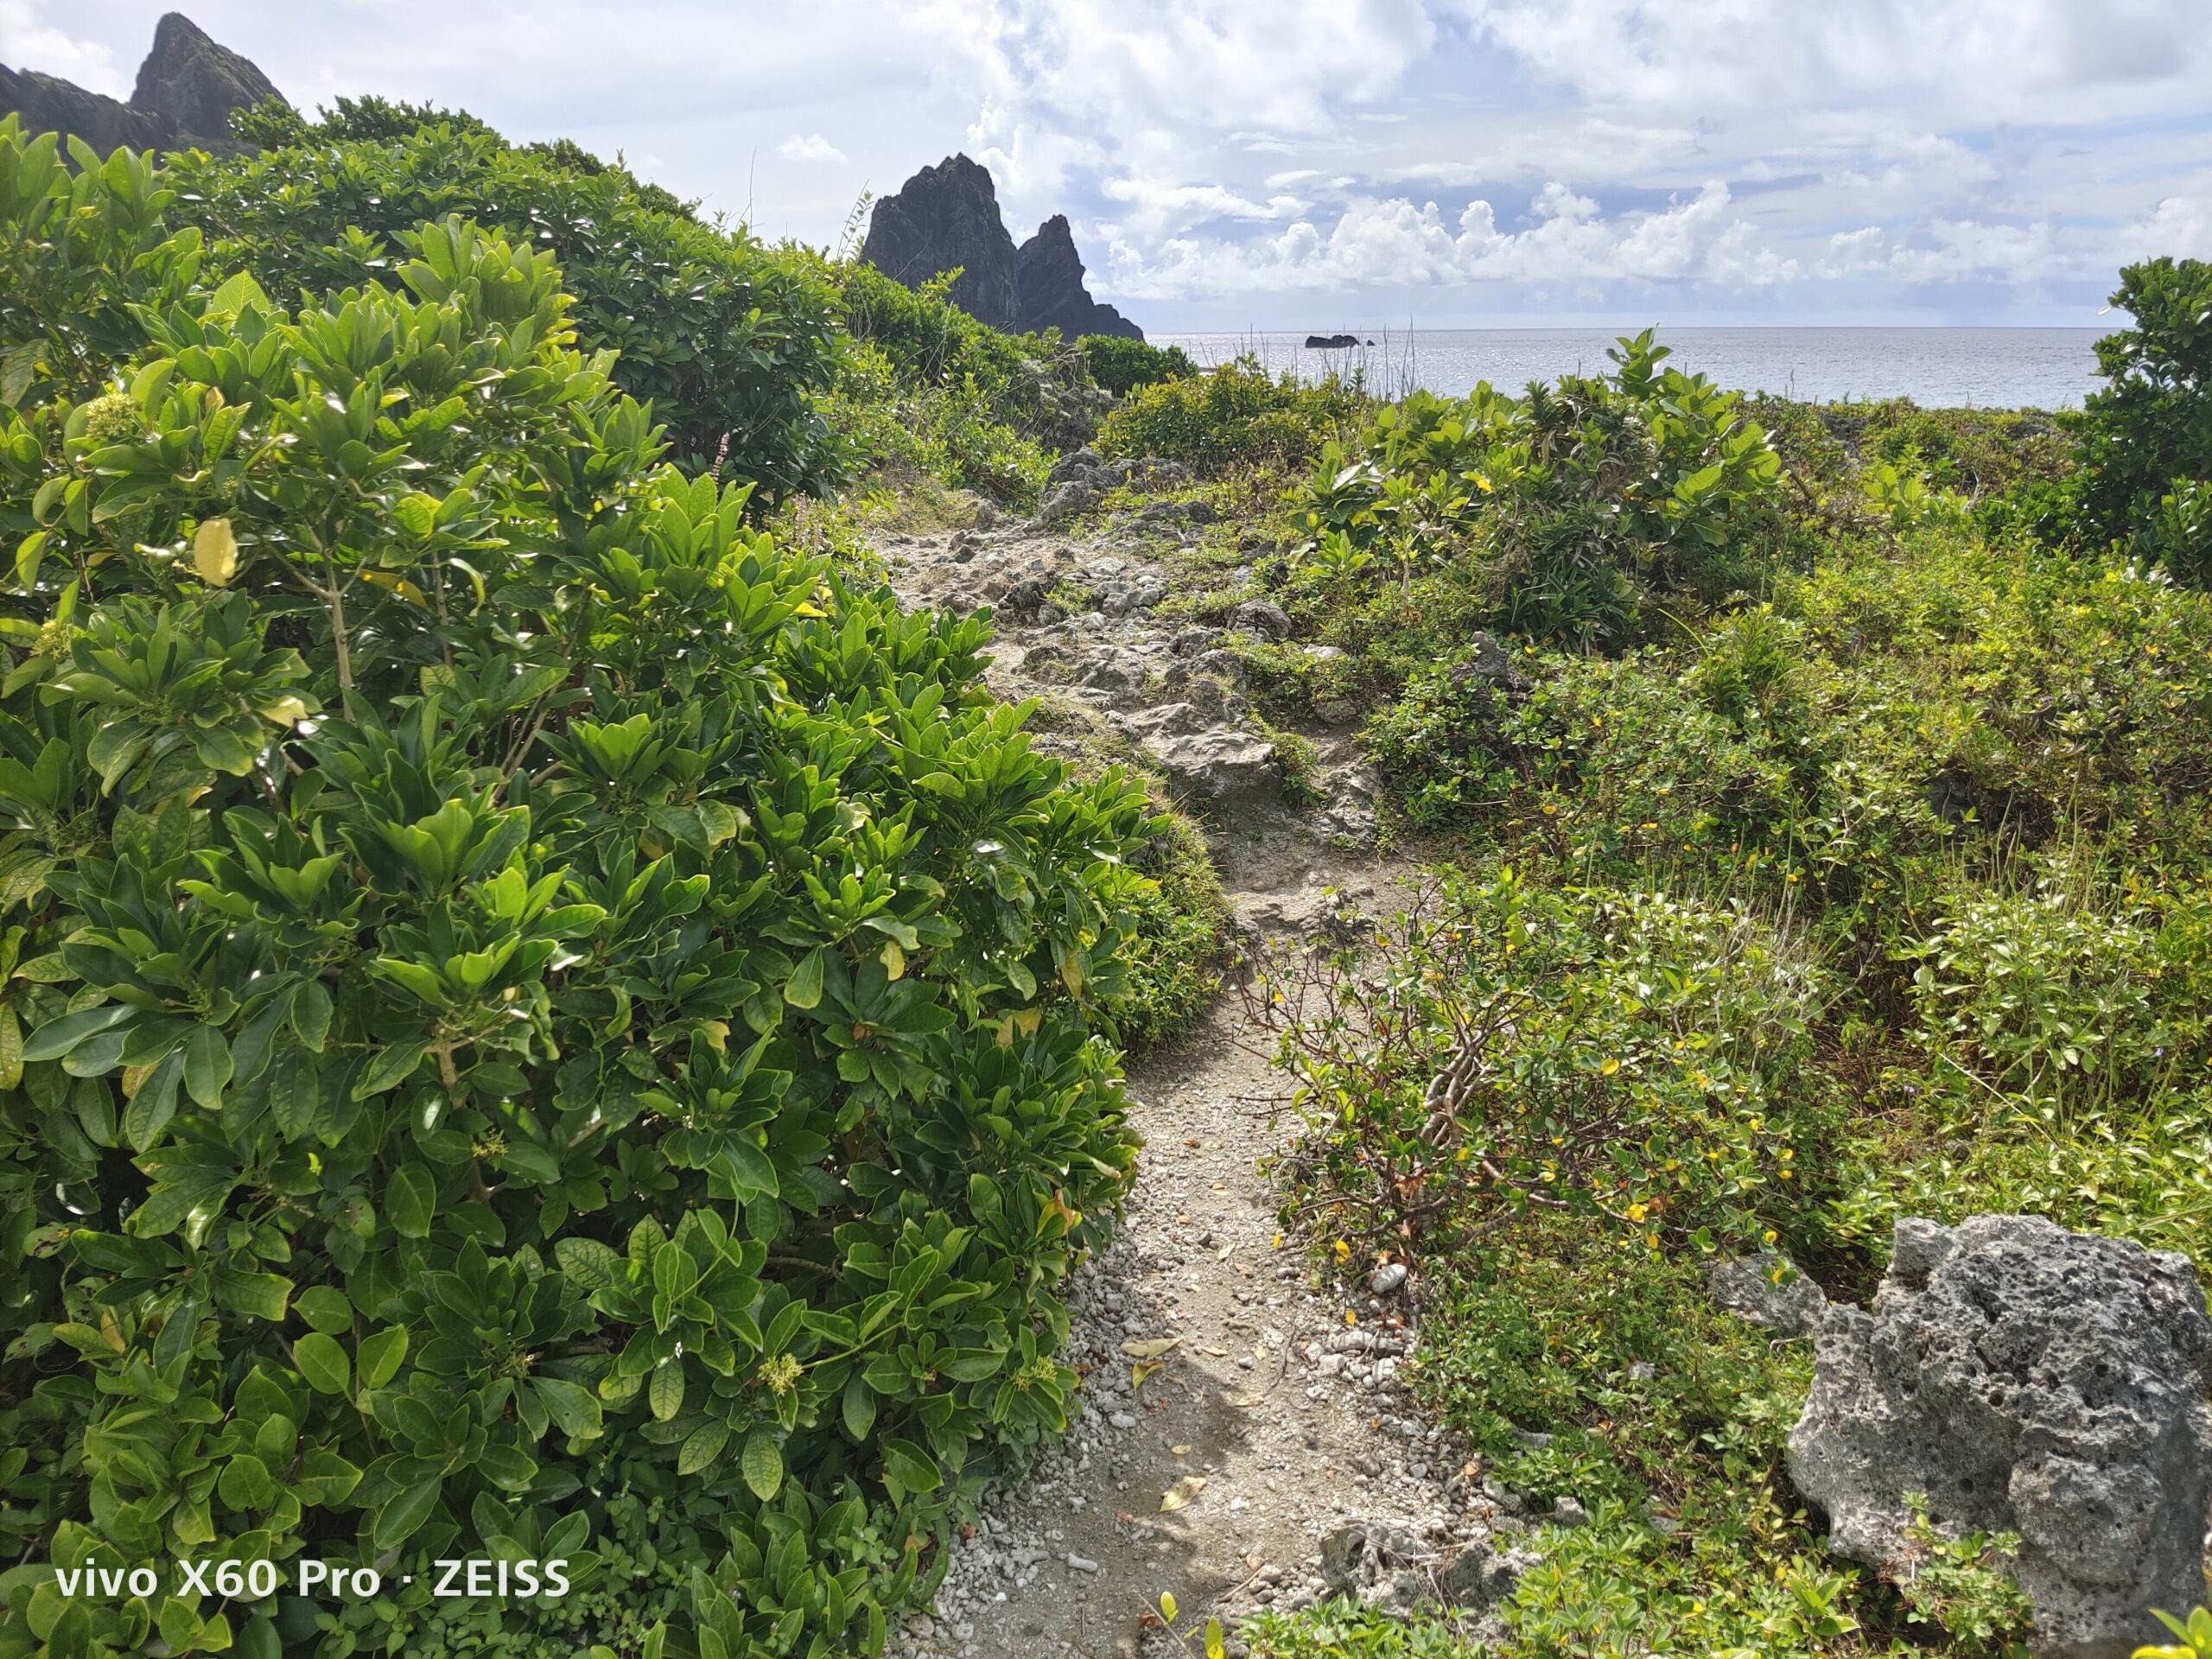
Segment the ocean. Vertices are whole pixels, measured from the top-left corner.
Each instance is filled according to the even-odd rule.
[[[1820,403],[1906,396],[1924,407],[2072,408],[2101,385],[2092,345],[2109,328],[1766,327],[1661,328],[1658,340],[1674,348],[1669,365],[1706,375],[1722,385]],[[1606,350],[1624,329],[1360,330],[1358,347],[1332,351],[1306,349],[1304,333],[1208,334],[1153,336],[1154,344],[1177,346],[1209,367],[1249,351],[1272,370],[1291,369],[1306,377],[1362,370],[1370,388],[1393,397],[1418,385],[1441,395],[1460,395],[1485,380],[1502,391],[1518,391],[1528,381],[1607,369]]]

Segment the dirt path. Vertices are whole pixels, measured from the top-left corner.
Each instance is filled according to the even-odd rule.
[[[893,1649],[965,1659],[1078,1655],[1089,1659],[1176,1649],[1147,1615],[1166,1591],[1179,1603],[1178,1629],[1195,1635],[1210,1615],[1234,1624],[1262,1606],[1294,1607],[1323,1595],[1322,1538],[1346,1523],[1387,1523],[1438,1558],[1487,1529],[1459,1453],[1417,1416],[1393,1377],[1414,1334],[1404,1292],[1347,1300],[1313,1289],[1302,1251],[1278,1236],[1278,1192],[1258,1166],[1281,1142],[1263,1103],[1287,1089],[1232,992],[1186,1041],[1132,1068],[1133,1121],[1147,1143],[1122,1231],[1075,1282],[1071,1360],[1087,1376],[1082,1419],[1025,1480],[992,1495],[981,1529],[958,1548],[932,1616],[911,1621]],[[1131,739],[1200,805],[1241,925],[1254,933],[1318,932],[1399,902],[1393,872],[1375,858],[1369,786],[1348,734],[1315,732],[1325,804],[1301,811],[1286,808],[1215,636],[1153,617],[1170,583],[1135,525],[1111,526],[1077,540],[1027,527],[893,541],[881,550],[909,603],[999,607],[1001,634],[990,682],[1007,698],[1046,693]],[[1152,1374],[1135,1381],[1148,1345],[1172,1340]],[[1095,603],[1064,618],[1050,594]]]

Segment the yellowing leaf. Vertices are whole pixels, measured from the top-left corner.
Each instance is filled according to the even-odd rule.
[[[1160,1506],[1160,1512],[1174,1512],[1187,1508],[1196,1497],[1204,1491],[1208,1483],[1205,1477],[1185,1476],[1163,1495]]]
[[[1176,1445],[1170,1448],[1172,1455],[1178,1457],[1187,1456],[1193,1449],[1192,1446],[1189,1444]]]
[[[1162,1616],[1166,1622],[1171,1624],[1176,1620],[1178,1611],[1177,1602],[1172,1592],[1162,1592],[1159,1604]]]
[[[361,570],[362,580],[400,595],[418,605],[426,604],[425,596],[420,588],[412,582],[389,572],[372,569]]]
[[[1135,1359],[1156,1359],[1179,1345],[1183,1338],[1174,1337],[1125,1340],[1119,1349],[1123,1356]]]
[[[879,959],[885,969],[888,978],[893,981],[899,980],[905,972],[906,963],[905,952],[897,941],[887,941],[879,955]]]
[[[226,586],[235,576],[238,563],[237,543],[231,520],[226,516],[203,520],[195,536],[193,554],[194,568],[201,579],[214,587]]]
[[[1142,1389],[1142,1385],[1162,1369],[1164,1362],[1154,1360],[1136,1363],[1132,1368],[1132,1391]]]
[[[308,716],[308,709],[303,700],[296,696],[285,696],[262,706],[258,711],[263,717],[280,725],[294,725]]]
[[[1602,1075],[1610,1077],[1620,1070],[1620,1060],[1617,1058],[1609,1057],[1603,1063],[1600,1069]]]

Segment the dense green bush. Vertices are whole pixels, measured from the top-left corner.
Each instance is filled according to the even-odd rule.
[[[817,401],[817,409],[837,432],[868,484],[899,488],[929,479],[952,488],[973,490],[1001,505],[1032,505],[1049,470],[1050,457],[1040,445],[998,418],[991,401],[971,375],[944,385],[918,379],[901,370],[874,341],[855,339],[844,344],[832,389]]]
[[[1407,920],[1371,959],[1341,957],[1282,1004],[1283,1058],[1299,1081],[1308,1179],[1363,1211],[1357,1225],[1370,1240],[1418,1236],[1436,1248],[1505,1217],[1553,1212],[1620,1231],[1656,1250],[1683,1241],[1818,1236],[1817,1181],[1838,1117],[1836,1096],[1807,1071],[1813,1028],[1833,990],[1822,972],[1746,908],[1702,906],[1643,892],[1588,896],[1532,887],[1508,869],[1480,885],[1449,885],[1436,913]]]
[[[880,1650],[887,1609],[928,1577],[954,1507],[1065,1418],[1059,1277],[1100,1236],[1134,1155],[1112,1052],[1090,1029],[1115,1001],[1143,803],[1122,775],[1070,779],[981,688],[979,623],[914,616],[747,526],[747,487],[669,468],[646,411],[576,350],[555,257],[451,218],[393,238],[376,280],[281,306],[163,221],[179,181],[124,152],[71,176],[11,123],[0,124],[0,238],[16,273],[0,351],[31,365],[0,424],[0,510],[15,555],[0,601],[0,1652],[73,1656],[130,1651],[811,1654]],[[229,1559],[378,1567],[372,1599],[186,1591],[170,1563]],[[572,1595],[433,1603],[434,1557],[563,1558]],[[155,1595],[66,1598],[55,1568],[161,1567]]]
[[[677,461],[700,470],[721,458],[723,478],[754,481],[769,495],[819,489],[836,481],[845,467],[842,448],[811,404],[835,372],[836,296],[813,257],[802,251],[766,249],[747,232],[701,224],[669,194],[568,145],[512,148],[474,119],[368,100],[342,105],[321,126],[271,120],[267,149],[236,159],[181,156],[169,162],[172,226],[200,226],[219,264],[250,270],[270,293],[328,293],[390,275],[400,236],[423,222],[459,213],[556,257],[576,303],[571,321],[585,349],[619,351],[612,372],[620,391],[652,404]]]
[[[1096,396],[1082,353],[1052,333],[1009,335],[978,321],[950,302],[949,281],[940,278],[912,289],[863,262],[849,259],[825,268],[842,300],[843,325],[853,340],[874,346],[893,367],[903,389],[963,394],[983,420],[1006,427],[1045,451],[1071,448],[1090,437]]]
[[[1321,445],[1365,414],[1369,401],[1354,384],[1332,379],[1315,385],[1300,383],[1291,372],[1271,376],[1248,357],[1201,374],[1142,386],[1101,423],[1096,442],[1101,452],[1111,456],[1164,458],[1181,461],[1203,474],[1217,474],[1241,467],[1300,465],[1320,451]]]
[[[2096,546],[2117,540],[2141,543],[2182,580],[2212,586],[2212,503],[2199,499],[2212,480],[2212,262],[2162,257],[2126,268],[2110,304],[2133,316],[2135,324],[2098,342],[2099,367],[2107,384],[2087,399],[2082,426],[2082,524],[2071,534]]]
[[[1088,371],[1097,386],[1121,397],[1141,387],[1194,376],[1198,371],[1180,346],[1158,347],[1141,340],[1109,335],[1084,335],[1077,341]]]
[[[1407,588],[1420,569],[1471,558],[1500,626],[1535,638],[1617,648],[1649,626],[1669,594],[1683,591],[1708,602],[1758,580],[1790,535],[1777,455],[1737,395],[1660,364],[1670,353],[1646,332],[1612,348],[1613,373],[1534,385],[1516,401],[1481,385],[1463,401],[1418,393],[1376,412],[1354,444],[1325,448],[1315,474],[1291,493],[1308,559],[1337,577],[1395,578]]]

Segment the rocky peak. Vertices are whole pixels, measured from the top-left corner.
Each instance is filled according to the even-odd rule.
[[[1085,268],[1075,245],[1068,219],[1062,213],[1049,218],[1016,252],[1017,311],[1025,331],[1055,327],[1070,340],[1091,333],[1142,339],[1142,331],[1121,315],[1116,308],[1093,300],[1085,287]]]
[[[911,288],[949,270],[963,270],[950,291],[952,301],[972,315],[997,327],[1026,333],[1057,326],[1065,340],[1096,332],[1141,339],[1141,331],[1110,307],[1093,301],[1084,284],[1084,269],[1065,215],[1054,215],[1018,251],[1005,227],[989,171],[963,154],[918,171],[896,194],[876,202],[861,258]]]
[[[215,41],[182,13],[170,11],[159,19],[151,50],[141,66],[130,105],[156,117],[178,136],[227,137],[230,112],[281,95],[267,77],[249,60]]]
[[[34,70],[0,67],[0,114],[16,112],[31,132],[54,130],[82,139],[102,155],[124,144],[141,150],[197,147],[220,152],[238,148],[228,130],[230,112],[282,94],[251,61],[218,43],[181,13],[170,12],[159,19],[151,51],[142,65],[132,98],[127,104]]]
[[[1019,326],[1014,245],[1004,226],[989,171],[962,153],[918,171],[895,194],[877,201],[860,257],[906,286],[918,288],[941,273],[958,268],[962,273],[950,289],[952,302],[978,319],[1002,329]]]

